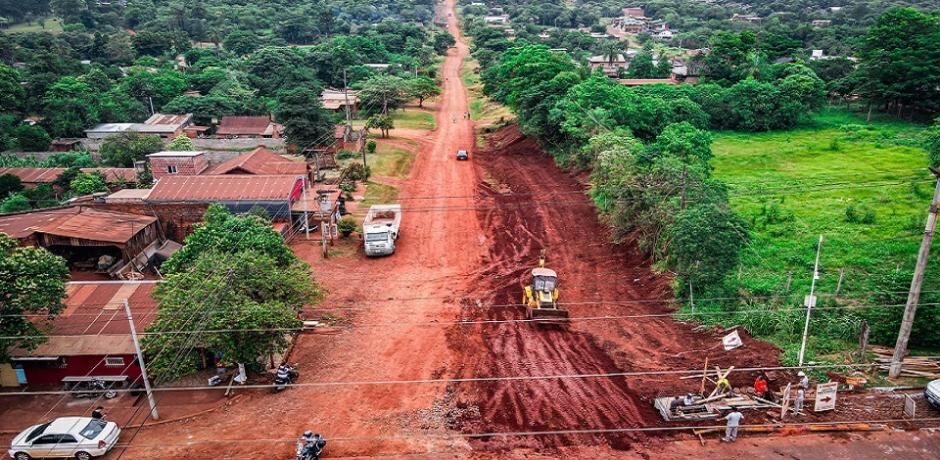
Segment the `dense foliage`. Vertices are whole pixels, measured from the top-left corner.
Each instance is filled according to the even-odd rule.
[[[69,275],[65,260],[41,248],[19,247],[18,242],[4,234],[0,233],[0,312],[4,319],[0,323],[0,333],[4,338],[0,339],[0,362],[6,362],[12,347],[31,349],[43,342],[44,333],[25,314],[43,313],[52,318],[64,308],[61,301],[65,296],[64,284]]]
[[[236,217],[218,205],[212,205],[207,212],[204,221],[186,240],[186,245],[162,265],[167,280],[156,288],[155,295],[161,305],[156,321],[148,329],[143,344],[152,361],[148,365],[157,381],[165,381],[195,371],[193,353],[197,347],[216,353],[229,363],[257,363],[259,359],[281,352],[287,347],[287,333],[299,327],[298,312],[304,305],[318,300],[321,294],[308,266],[297,258],[265,219],[252,213]]]

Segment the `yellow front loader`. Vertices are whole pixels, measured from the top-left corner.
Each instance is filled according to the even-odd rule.
[[[539,261],[539,266],[531,271],[531,282],[523,287],[523,303],[526,307],[526,319],[551,320],[568,319],[568,311],[558,308],[557,303],[560,294],[557,285],[557,275],[555,271],[544,267],[545,261],[544,250]]]

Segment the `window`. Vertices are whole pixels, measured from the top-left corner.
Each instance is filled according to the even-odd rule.
[[[108,366],[115,367],[120,366],[124,366],[125,362],[123,357],[106,357],[105,360],[105,365]]]
[[[59,443],[60,435],[50,434],[49,435],[45,435],[37,439],[32,443],[35,445],[41,445],[54,444]]]
[[[41,435],[51,424],[51,421],[41,425],[36,428],[27,436],[26,441],[30,441]]]
[[[168,165],[167,168],[167,172],[170,174],[176,174],[177,172],[177,166],[175,165]]]
[[[88,439],[94,439],[99,436],[102,431],[106,426],[106,422],[98,420],[90,420],[87,426],[86,426],[80,431],[80,435]]]
[[[74,436],[65,434],[67,435],[60,435],[60,438],[58,442],[60,444],[77,443],[77,441]]]
[[[380,233],[370,233],[366,234],[366,242],[386,242],[388,239],[388,232],[382,232]]]

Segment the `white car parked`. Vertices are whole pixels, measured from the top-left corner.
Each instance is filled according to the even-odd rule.
[[[925,390],[925,397],[929,404],[935,408],[940,409],[940,379],[930,381]]]
[[[10,457],[16,460],[28,460],[32,458],[73,458],[84,460],[103,455],[115,446],[121,431],[115,422],[107,422],[89,417],[61,417],[46,423],[29,427],[14,438],[9,451]]]

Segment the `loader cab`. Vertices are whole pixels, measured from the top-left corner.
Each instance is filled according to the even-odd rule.
[[[555,290],[557,286],[557,274],[552,270],[545,268],[537,268],[532,270],[532,276],[533,280],[532,284],[535,291],[546,292],[551,292]]]

